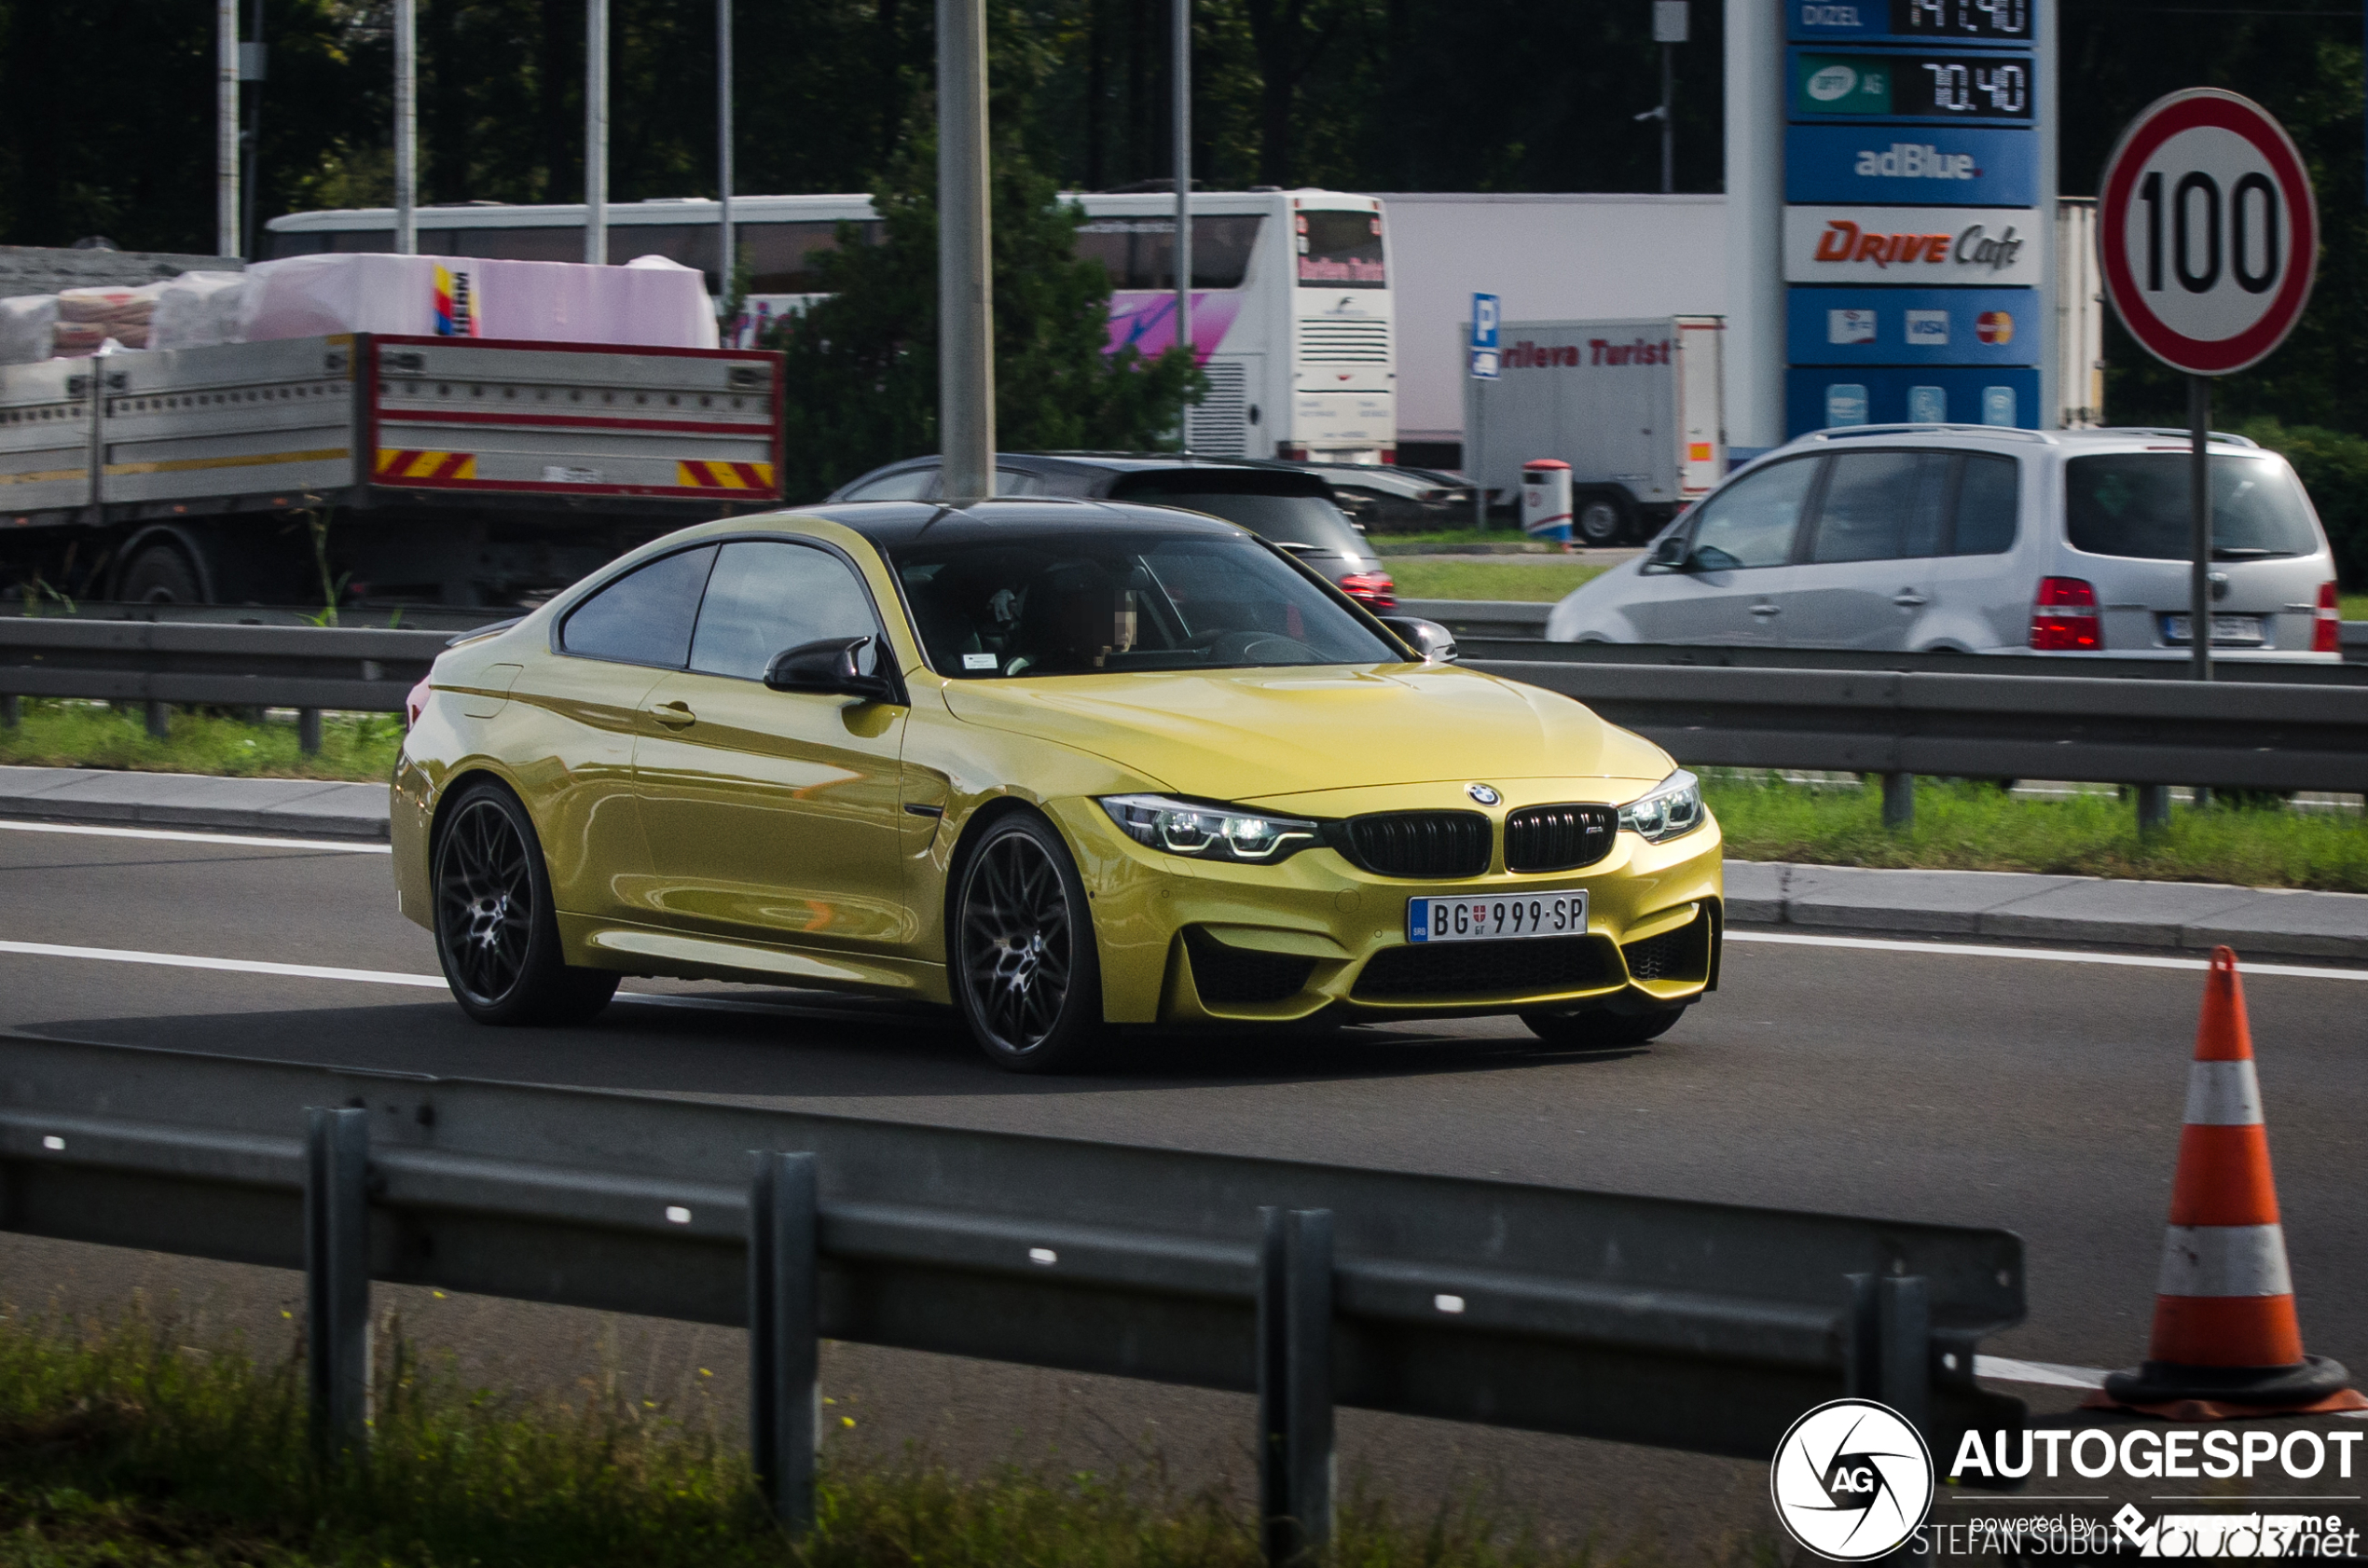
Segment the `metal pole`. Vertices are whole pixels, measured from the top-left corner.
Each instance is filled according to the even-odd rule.
[[[394,253],[401,254],[417,254],[416,213],[417,191],[417,53],[416,0],[395,0],[393,20],[395,64],[394,97]]]
[[[254,0],[251,21],[252,37],[241,51],[240,79],[255,84],[252,104],[242,137],[243,152],[241,235],[243,243],[240,254],[253,256],[258,249],[256,242],[260,125],[267,59],[263,0]]]
[[[241,255],[240,228],[240,133],[239,52],[237,0],[216,0],[217,43],[217,254],[227,256]]]
[[[327,1464],[364,1448],[368,1416],[370,1360],[367,1174],[369,1113],[362,1108],[315,1107],[309,1108],[304,1191],[305,1262],[307,1281],[307,1353],[311,1438],[319,1457]]]
[[[728,309],[733,299],[736,259],[732,206],[735,181],[733,115],[734,102],[733,0],[718,0],[719,275],[718,293],[719,313]]]
[[[2198,375],[2189,376],[2191,535],[2190,626],[2192,679],[2200,681],[2211,681],[2210,614],[2210,585],[2212,502],[2210,479],[2208,447],[2211,393],[2210,378]]]
[[[1663,194],[1673,194],[1673,45],[1666,42],[1660,46],[1662,89],[1659,112],[1661,149],[1661,190]]]
[[[1191,0],[1174,0],[1173,16],[1174,129],[1176,238],[1174,250],[1176,269],[1176,342],[1190,353],[1196,352],[1192,328],[1192,236],[1191,219]],[[1179,441],[1184,449],[1190,450],[1189,403],[1179,406]]]
[[[1334,1411],[1331,1378],[1332,1216],[1329,1210],[1263,1209],[1258,1306],[1260,1496],[1264,1553],[1270,1565],[1319,1560],[1331,1538],[1334,1508]]]
[[[942,485],[944,500],[959,507],[994,494],[995,401],[984,0],[937,0],[940,242],[939,268]]]
[[[608,0],[587,0],[585,179],[585,261],[599,266],[607,260],[606,227],[609,120],[607,97],[608,80]]]
[[[819,1428],[816,1170],[812,1153],[758,1153],[750,1210],[749,1256],[751,1459],[762,1494],[777,1520],[795,1534],[812,1525],[815,1458]]]
[[[1778,62],[1784,59],[1783,8],[1762,0],[1724,0],[1726,296],[1728,318],[1722,352],[1729,461],[1740,463],[1784,441],[1785,305],[1782,245],[1785,98]]]

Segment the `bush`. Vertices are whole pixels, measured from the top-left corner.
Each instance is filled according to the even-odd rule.
[[[2347,590],[2368,589],[2368,436],[2311,425],[2286,426],[2274,417],[2257,417],[2239,423],[2237,432],[2285,456],[2294,468],[2318,512],[2334,551],[2339,578]]]

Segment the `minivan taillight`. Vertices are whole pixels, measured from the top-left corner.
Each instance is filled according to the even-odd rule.
[[[2341,653],[2341,619],[2337,583],[2331,581],[2322,585],[2319,592],[2311,648],[2314,653]]]
[[[432,692],[432,675],[422,678],[406,695],[405,701],[406,727],[406,731],[416,727],[420,722]]]
[[[2030,646],[2036,651],[2094,651],[2100,647],[2098,602],[2093,586],[2085,580],[2052,576],[2042,579],[2034,600],[2030,631]]]
[[[1343,592],[1371,610],[1384,611],[1396,609],[1394,579],[1386,571],[1349,573],[1337,581]]]

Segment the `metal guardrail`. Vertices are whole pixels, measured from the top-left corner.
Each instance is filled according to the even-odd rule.
[[[2099,654],[2035,655],[1695,644],[1561,643],[1543,640],[1549,604],[1516,601],[1400,600],[1398,612],[1438,621],[1455,633],[1463,660],[1523,660],[1556,663],[1676,665],[1724,667],[1989,674],[2047,679],[2186,680],[2190,667],[2185,656],[2154,659]],[[2368,685],[2368,622],[2343,623],[2344,663],[2270,662],[2223,658],[2214,664],[2214,682]]]
[[[1481,660],[1474,667],[1576,697],[1606,719],[1645,735],[1687,763],[1976,777],[2087,780],[2143,786],[2196,785],[2235,789],[2360,791],[2368,781],[2368,688],[1867,671],[1734,668]]]
[[[1760,1459],[1805,1409],[1852,1391],[1899,1408],[1946,1454],[1968,1428],[2019,1427],[2024,1406],[1975,1384],[1976,1344],[2024,1317],[2022,1245],[2011,1232],[1224,1156],[577,1090],[346,1070],[8,1034],[0,1038],[0,1229],[307,1271],[314,1431],[332,1451],[364,1442],[368,1282],[374,1279],[750,1328],[752,1448],[774,1506],[794,1524],[809,1518],[818,1336],[1260,1395],[1260,1505],[1277,1561],[1328,1537],[1335,1405]]]

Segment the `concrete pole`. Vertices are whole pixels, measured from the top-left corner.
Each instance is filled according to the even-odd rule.
[[[1174,0],[1174,36],[1173,40],[1176,246],[1176,341],[1191,352],[1194,347],[1191,321],[1192,238],[1191,215],[1191,0]],[[1179,409],[1179,436],[1184,447],[1190,448],[1189,405]]]
[[[394,253],[401,254],[417,254],[417,42],[416,0],[394,0],[393,29],[394,55],[394,117],[393,138],[394,188]]]
[[[2059,130],[2058,117],[2059,62],[2056,6],[2042,6],[2034,12],[2034,137],[2036,144],[2038,208],[2033,241],[2044,241],[2040,249],[2042,274],[2039,315],[2042,337],[2039,377],[2039,406],[2034,423],[2042,430],[2060,429],[2068,391],[2061,381],[2063,315],[2058,306],[2066,282],[2061,265],[2058,184]]]
[[[606,262],[609,116],[608,107],[608,0],[587,0],[585,178],[585,261],[598,266]]]
[[[718,309],[720,313],[731,299],[736,265],[732,205],[735,180],[733,115],[734,103],[733,0],[718,0],[718,43],[719,259]]]
[[[939,142],[939,270],[942,483],[945,501],[962,506],[994,494],[995,406],[986,85],[984,0],[937,0]]]
[[[237,0],[216,0],[217,43],[217,254],[237,255],[241,253],[240,231],[240,103]]]
[[[1728,307],[1724,348],[1727,427],[1730,450],[1750,455],[1784,440],[1784,288],[1782,281],[1783,163],[1783,127],[1782,11],[1774,0],[1725,0],[1725,174]]]

